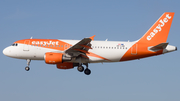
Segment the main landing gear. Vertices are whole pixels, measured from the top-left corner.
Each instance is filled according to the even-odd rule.
[[[30,70],[29,66],[31,61],[30,59],[27,59],[27,66],[25,68],[26,71],[29,71]]]
[[[78,68],[77,66],[77,70],[80,72],[83,72],[83,70],[86,75],[90,75],[91,74],[91,70],[89,69],[88,68],[88,63],[83,64],[87,67],[86,68],[84,71],[84,66],[83,68],[82,64],[79,64]]]

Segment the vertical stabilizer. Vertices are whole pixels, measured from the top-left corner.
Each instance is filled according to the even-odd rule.
[[[165,12],[154,24],[144,35],[139,41],[138,43],[147,43],[145,44],[149,43],[149,45],[156,45],[161,43],[165,43],[167,39],[170,29],[172,21],[174,16],[174,12]]]

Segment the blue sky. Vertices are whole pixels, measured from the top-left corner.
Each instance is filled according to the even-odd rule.
[[[92,72],[91,76],[87,76],[83,73],[79,73],[76,68],[69,70],[62,70],[56,69],[55,65],[49,65],[42,61],[32,61],[30,65],[31,69],[28,73],[24,69],[26,65],[26,61],[11,58],[4,56],[1,52],[0,57],[1,61],[0,62],[1,66],[0,71],[0,101],[51,101],[96,101],[94,100],[103,101],[180,101],[180,72],[179,59],[180,53],[176,51],[164,55],[147,58],[144,59],[118,63],[90,64],[90,68]],[[160,0],[156,1],[148,0],[127,0],[123,1],[117,0],[43,0],[32,0],[28,1],[22,0],[0,0],[0,25],[1,45],[0,49],[1,51],[6,47],[10,45],[15,41],[32,37],[34,38],[57,39],[81,39],[95,35],[96,35],[95,40],[103,40],[107,39],[111,41],[133,41],[139,39],[152,25],[164,12],[175,12],[175,14],[167,42],[180,48],[179,37],[180,11],[179,0]]]

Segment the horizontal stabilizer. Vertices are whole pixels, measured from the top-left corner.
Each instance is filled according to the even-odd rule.
[[[163,49],[165,49],[169,43],[161,43],[157,45],[149,48],[149,50],[156,51]]]

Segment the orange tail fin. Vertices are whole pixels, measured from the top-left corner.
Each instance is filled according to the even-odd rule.
[[[174,13],[172,12],[165,12],[154,24],[136,43],[128,50],[120,60],[121,61],[125,61],[129,60],[138,59],[151,56],[158,55],[162,54],[165,47],[167,47],[168,42],[167,44],[166,42],[169,32],[174,15]],[[148,48],[149,47],[151,48]]]
[[[144,35],[138,42],[139,43],[146,43],[146,44],[148,43],[150,45],[156,45],[160,43],[165,43],[167,39],[171,25],[174,15],[174,12],[165,12],[154,24]]]

